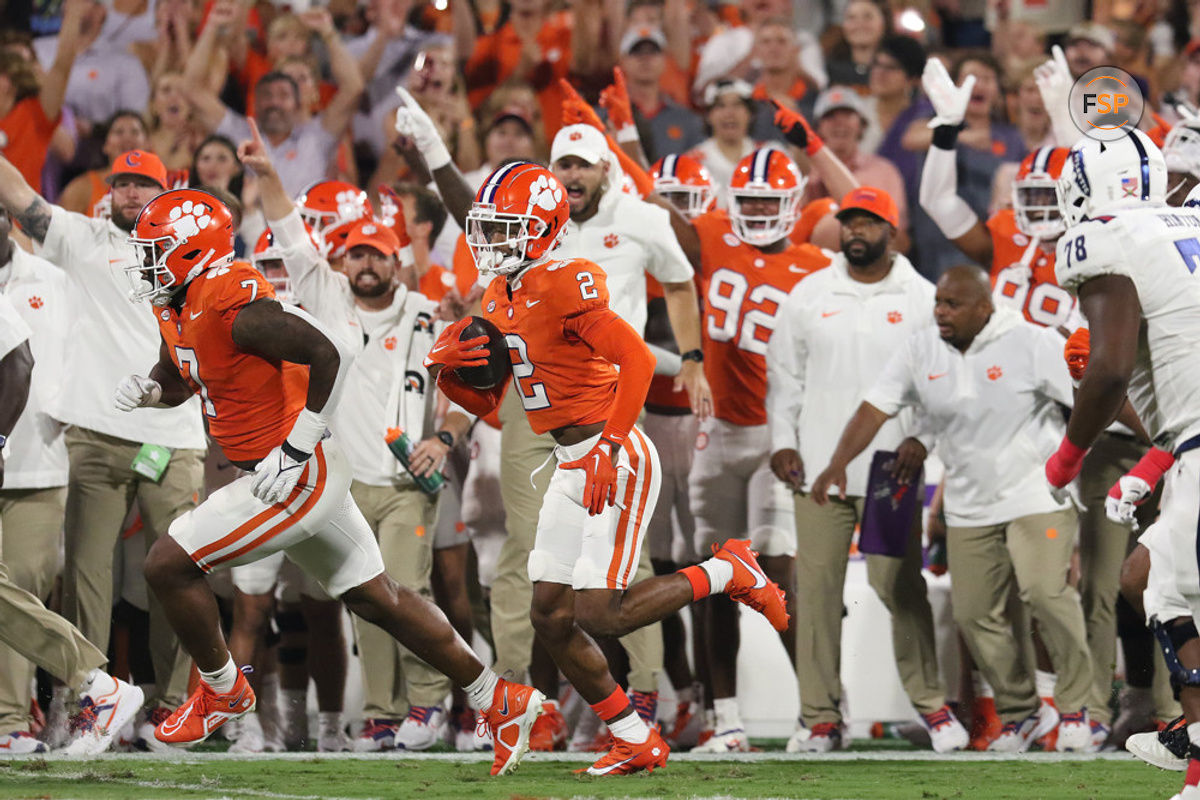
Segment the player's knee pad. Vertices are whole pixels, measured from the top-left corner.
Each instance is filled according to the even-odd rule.
[[[531,582],[537,582],[548,578],[552,573],[553,566],[555,562],[552,556],[547,552],[534,549],[530,551],[527,563],[527,572]]]
[[[1177,700],[1181,689],[1187,687],[1200,688],[1200,668],[1189,669],[1183,666],[1178,657],[1178,651],[1189,642],[1200,637],[1193,620],[1189,619],[1171,624],[1164,624],[1156,620],[1152,623],[1152,629],[1158,641],[1168,669],[1173,690]]]

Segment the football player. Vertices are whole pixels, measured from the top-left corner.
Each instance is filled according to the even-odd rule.
[[[1185,786],[1177,797],[1187,800],[1200,797],[1200,668],[1195,620],[1200,608],[1200,578],[1197,574],[1195,521],[1200,510],[1200,409],[1194,401],[1200,390],[1200,353],[1194,345],[1200,333],[1200,288],[1193,273],[1200,264],[1200,211],[1166,206],[1167,168],[1162,153],[1144,133],[1133,129],[1115,141],[1082,140],[1073,147],[1060,183],[1062,213],[1069,226],[1058,244],[1056,273],[1061,285],[1076,293],[1090,328],[1091,354],[1076,393],[1075,409],[1060,447],[1046,463],[1046,476],[1053,487],[1064,487],[1080,472],[1085,454],[1120,410],[1126,394],[1159,447],[1177,459],[1166,473],[1161,517],[1143,536],[1170,554],[1169,558],[1150,558],[1149,587],[1144,595],[1146,617],[1156,634],[1181,701],[1189,729],[1191,756]],[[1172,596],[1183,598],[1192,615],[1180,615],[1176,604],[1159,602]]]
[[[605,273],[586,259],[556,260],[551,253],[565,232],[569,211],[566,189],[551,172],[526,161],[498,168],[479,190],[467,218],[468,241],[481,273],[494,276],[482,299],[485,318],[506,334],[512,369],[500,384],[484,391],[470,388],[458,378],[453,368],[487,363],[483,337],[459,341],[466,320],[448,328],[430,354],[429,363],[441,367],[437,382],[448,396],[474,413],[485,414],[497,406],[505,389],[517,393],[535,433],[550,432],[556,441],[555,468],[544,501],[528,569],[534,588],[531,616],[538,635],[561,670],[610,729],[615,745],[587,770],[594,775],[623,774],[665,765],[669,747],[635,712],[624,690],[615,683],[593,636],[622,636],[712,594],[725,593],[765,614],[778,629],[788,625],[784,599],[777,585],[767,580],[746,540],[732,540],[701,565],[629,585],[661,484],[656,449],[635,425],[649,386],[654,362],[640,335],[610,308]],[[447,160],[438,169],[457,170]]]
[[[165,192],[144,206],[129,237],[142,259],[127,269],[135,288],[130,296],[153,303],[162,338],[160,358],[147,377],[129,375],[117,388],[114,404],[121,410],[175,406],[198,392],[211,435],[234,464],[250,472],[215,492],[202,504],[179,518],[146,556],[146,577],[201,674],[193,695],[154,730],[157,740],[183,746],[203,740],[224,723],[255,708],[254,693],[232,659],[221,633],[215,599],[204,577],[215,568],[251,562],[282,550],[358,616],[383,628],[414,653],[461,685],[492,729],[496,754],[491,773],[500,775],[514,768],[527,747],[528,733],[541,707],[541,693],[502,679],[483,666],[432,603],[388,578],[372,532],[349,494],[351,467],[326,425],[340,397],[353,356],[343,343],[303,310],[276,302],[272,286],[248,264],[233,261],[233,227],[228,208],[206,192],[188,189]]]

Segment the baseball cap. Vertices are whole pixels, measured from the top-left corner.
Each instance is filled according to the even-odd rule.
[[[167,174],[164,164],[158,156],[151,152],[140,150],[132,150],[121,154],[114,161],[110,173],[105,180],[109,185],[118,177],[124,175],[138,175],[152,179],[163,189],[167,189]]]
[[[1114,31],[1099,23],[1093,22],[1083,22],[1071,27],[1066,40],[1068,44],[1075,41],[1082,40],[1088,41],[1099,45],[1110,52],[1115,48],[1116,38]]]
[[[868,117],[866,107],[861,97],[853,89],[843,86],[832,86],[821,93],[816,100],[814,108],[814,119],[819,120],[832,111],[840,109],[849,109],[859,114],[865,121]]]
[[[711,83],[704,89],[704,104],[705,108],[713,106],[721,95],[732,92],[745,101],[749,101],[753,94],[753,87],[748,83],[740,79],[722,78]]]
[[[840,204],[840,208],[836,215],[838,221],[844,221],[844,217],[849,211],[856,210],[865,211],[889,223],[894,227],[899,227],[899,216],[898,209],[894,200],[887,192],[881,189],[867,186],[854,189],[845,195]]]
[[[609,150],[605,135],[591,125],[583,124],[567,125],[560,129],[553,140],[550,160],[551,164],[566,156],[578,156],[590,164],[597,164]]]
[[[502,108],[494,115],[488,127],[488,133],[501,123],[510,119],[518,121],[527,131],[532,136],[534,132],[532,119],[529,114],[523,107],[516,105],[510,105]]]
[[[620,53],[627,56],[638,44],[648,41],[654,43],[661,51],[666,49],[666,37],[658,27],[640,26],[626,32],[620,41]]]
[[[395,233],[387,226],[374,219],[363,219],[353,226],[347,236],[345,246],[347,251],[359,245],[368,245],[387,257],[393,255],[400,249],[399,241]]]

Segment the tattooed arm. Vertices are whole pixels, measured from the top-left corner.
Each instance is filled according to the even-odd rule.
[[[4,157],[0,155],[0,203],[26,234],[39,243],[44,241],[51,220],[51,206],[30,187],[16,167]]]

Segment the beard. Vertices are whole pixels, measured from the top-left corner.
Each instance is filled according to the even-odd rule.
[[[110,216],[111,220],[116,227],[127,233],[132,232],[137,215],[137,213],[131,217],[127,217],[118,207],[112,207]]]
[[[854,238],[842,244],[842,252],[850,265],[857,267],[866,267],[880,260],[886,251],[888,244],[885,238],[873,243],[861,238]]]
[[[372,269],[365,269],[356,275],[350,286],[352,292],[356,297],[373,298],[386,294],[391,289],[391,283],[383,281]],[[368,276],[374,279],[365,282],[361,279]]]

